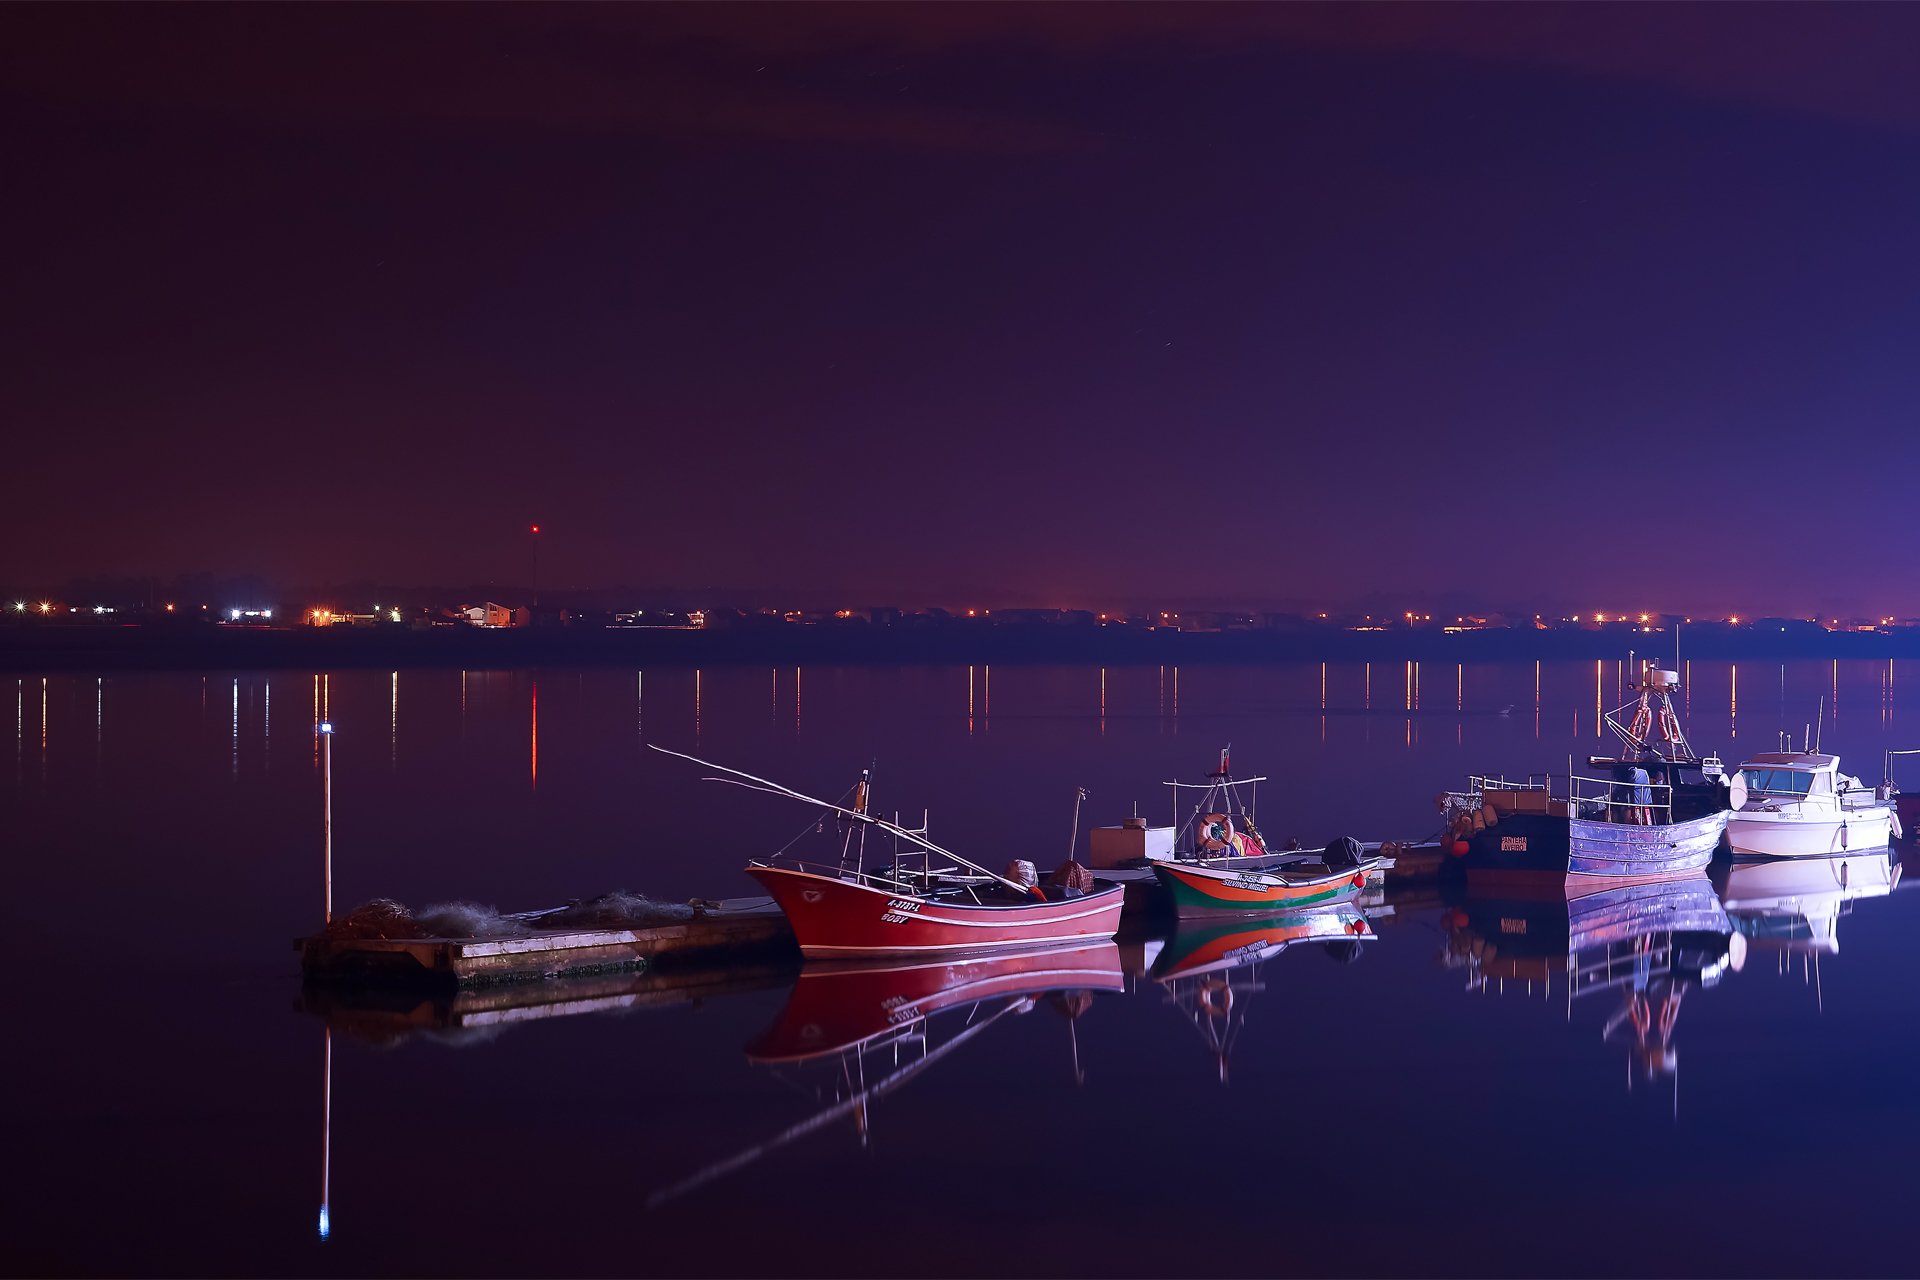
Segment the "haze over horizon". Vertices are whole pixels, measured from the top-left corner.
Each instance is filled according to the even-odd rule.
[[[12,7],[0,12],[0,126],[15,177],[0,222],[12,247],[0,391],[11,474],[0,580],[29,583],[213,569],[283,582],[525,582],[527,524],[543,521],[541,583],[792,591],[873,604],[968,597],[1081,607],[1166,600],[1309,610],[1400,598],[1713,613],[1920,615],[1910,514],[1920,473],[1920,253],[1920,11],[1910,6],[660,6],[636,7]]]

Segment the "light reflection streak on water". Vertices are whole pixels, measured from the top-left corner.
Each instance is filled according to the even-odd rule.
[[[1600,738],[1604,712],[1603,681],[1603,660],[1596,660],[1595,667],[1596,692],[1595,713],[1595,737]]]
[[[263,677],[262,684],[263,712],[262,737],[263,771],[270,772],[271,748],[271,686],[270,677]]]
[[[530,715],[530,790],[537,790],[538,764],[538,682],[536,677],[531,680]]]
[[[312,729],[313,737],[313,766],[315,771],[319,772],[321,761],[321,748],[319,726],[322,722],[321,711],[321,677],[317,672],[313,677]]]
[[[390,712],[390,771],[397,772],[397,720],[398,674],[397,670],[391,673]]]
[[[232,683],[231,740],[231,773],[237,778],[239,766],[239,681],[236,677]]]
[[[1106,735],[1107,727],[1107,669],[1103,666],[1099,673],[1099,730],[1102,736]]]
[[[641,739],[645,738],[644,727],[644,670],[636,670],[636,736]]]
[[[970,737],[974,731],[974,715],[975,711],[974,698],[975,667],[969,664],[968,671],[967,698],[967,729]]]
[[[1729,739],[1737,739],[1737,663],[1731,665],[1730,676]]]
[[[991,664],[985,664],[982,669],[982,708],[981,727],[983,733],[989,731],[990,727],[991,679]]]
[[[702,670],[696,667],[695,674],[694,727],[695,738],[697,743],[701,735],[702,705]],[[796,706],[798,699],[798,694],[796,688]]]

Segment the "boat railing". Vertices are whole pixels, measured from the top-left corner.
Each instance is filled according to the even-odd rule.
[[[1574,775],[1570,778],[1566,800],[1569,816],[1585,819],[1643,825],[1670,825],[1673,821],[1673,786],[1667,783]]]
[[[829,863],[778,855],[752,861],[750,865],[780,867],[848,881],[891,893],[924,894],[934,883],[946,887],[986,886],[999,883],[994,877],[965,871],[959,866],[934,866],[930,857],[924,860],[925,865],[916,866],[908,864],[906,859],[915,855],[903,854],[901,859],[889,867],[870,869],[839,863]]]
[[[1468,782],[1471,791],[1482,794],[1489,790],[1535,790],[1550,791],[1553,774],[1529,773],[1524,780],[1510,779],[1502,775],[1469,775]]]

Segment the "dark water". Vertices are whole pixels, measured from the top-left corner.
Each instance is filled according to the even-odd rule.
[[[1875,891],[1862,854],[1844,894],[1746,895],[1740,944],[1675,961],[1666,936],[1575,957],[1590,986],[1568,999],[1566,904],[1440,903],[1431,889],[1390,903],[1352,964],[1314,943],[1232,972],[1233,1010],[1211,1020],[1148,970],[1088,999],[996,997],[933,1015],[925,1042],[878,1039],[863,1057],[768,1067],[746,1055],[781,1019],[793,976],[755,976],[696,1001],[635,1002],[612,988],[562,1009],[304,1011],[291,940],[321,911],[316,714],[335,724],[336,897],[470,898],[518,909],[624,886],[670,899],[751,893],[738,867],[803,827],[803,811],[697,781],[697,769],[643,750],[650,739],[836,796],[859,767],[876,760],[877,808],[931,813],[936,839],[985,858],[1056,862],[1067,845],[1075,786],[1090,790],[1085,822],[1167,812],[1163,779],[1199,775],[1231,741],[1238,770],[1263,772],[1262,823],[1272,836],[1418,838],[1435,826],[1432,796],[1471,769],[1563,771],[1567,755],[1601,748],[1594,708],[1625,701],[1610,663],[1512,667],[1010,668],[466,672],[13,678],[14,759],[0,758],[6,830],[11,1190],[0,1243],[11,1271],[210,1273],[1337,1273],[1912,1272],[1896,1182],[1920,1124],[1904,1074],[1919,999],[1909,979],[1913,894]],[[1811,723],[1849,771],[1876,782],[1884,747],[1920,744],[1920,711],[1887,664],[1691,664],[1686,723],[1697,747],[1737,759]],[[934,1050],[934,1060],[867,1104],[660,1203],[656,1197]],[[1131,941],[1112,966],[1165,965],[1193,939]],[[324,1144],[331,1230],[320,1238]]]

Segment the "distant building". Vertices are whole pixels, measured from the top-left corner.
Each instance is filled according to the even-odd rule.
[[[514,611],[505,606],[490,601],[479,605],[461,606],[457,613],[470,625],[491,628],[505,628],[514,625]]]

